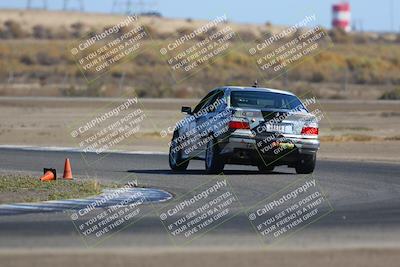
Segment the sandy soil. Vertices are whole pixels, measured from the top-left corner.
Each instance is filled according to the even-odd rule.
[[[399,162],[398,152],[400,148],[400,106],[398,101],[334,101],[330,100],[320,102],[319,108],[323,111],[324,117],[321,122],[320,130],[322,139],[321,149],[319,156],[323,158],[363,160],[373,160]],[[97,115],[118,105],[122,101],[117,99],[69,98],[33,98],[1,97],[0,102],[0,145],[50,146],[73,147],[78,147],[77,139],[71,137],[70,132],[76,125],[80,125],[90,120]],[[146,115],[146,119],[142,122],[140,132],[112,147],[112,150],[145,151],[156,151],[167,152],[171,134],[161,138],[160,132],[173,126],[183,115],[178,111],[182,105],[194,106],[197,100],[161,99],[144,99],[139,102],[141,107]],[[118,116],[123,116],[123,112]]]

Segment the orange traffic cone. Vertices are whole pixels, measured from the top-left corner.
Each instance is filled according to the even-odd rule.
[[[56,170],[54,169],[46,169],[45,167],[44,172],[44,174],[41,178],[40,176],[40,181],[49,181],[56,180]]]
[[[66,158],[65,162],[63,178],[68,180],[72,180],[73,179],[72,174],[71,164],[70,163],[69,158]]]

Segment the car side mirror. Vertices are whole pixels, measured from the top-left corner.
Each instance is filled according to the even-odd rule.
[[[181,109],[181,112],[186,113],[190,115],[192,114],[192,110],[191,107],[187,107],[183,106]]]

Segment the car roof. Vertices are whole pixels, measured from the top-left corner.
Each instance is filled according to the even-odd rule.
[[[241,91],[243,90],[247,91],[266,92],[278,93],[283,94],[296,96],[293,93],[286,91],[275,89],[270,88],[252,87],[231,86],[223,86],[225,87],[218,88],[218,89],[226,91]]]

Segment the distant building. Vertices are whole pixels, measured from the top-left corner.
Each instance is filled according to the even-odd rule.
[[[351,31],[351,8],[349,3],[347,2],[341,2],[343,3],[334,4],[332,7],[332,17],[333,15],[332,26],[334,28],[343,29],[344,31],[349,32]]]

